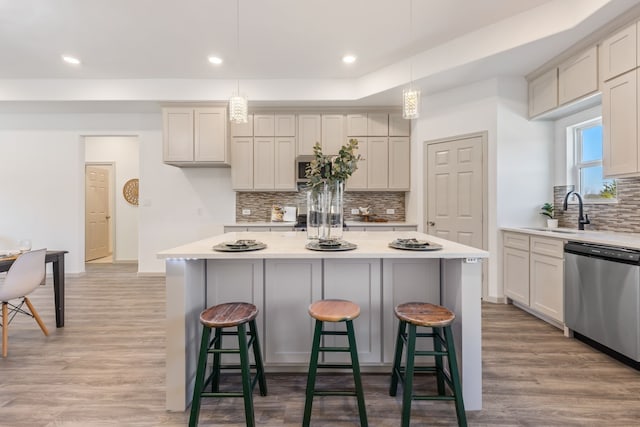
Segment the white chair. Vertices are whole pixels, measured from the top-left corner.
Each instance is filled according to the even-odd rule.
[[[45,325],[30,301],[26,296],[35,290],[43,281],[45,274],[45,261],[46,249],[42,249],[22,253],[14,262],[9,269],[6,276],[0,286],[0,301],[2,301],[2,356],[6,358],[8,350],[8,325],[17,313],[22,313],[30,316],[34,318],[46,336],[48,336],[48,331]],[[14,299],[22,299],[18,305],[9,304],[9,301]],[[22,309],[24,303],[28,306],[30,313]]]

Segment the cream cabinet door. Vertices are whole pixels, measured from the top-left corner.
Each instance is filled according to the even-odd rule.
[[[231,143],[232,145],[232,165],[231,169],[232,183],[232,188],[235,190],[253,190],[254,151],[253,144],[253,138],[233,138]]]
[[[369,113],[368,115],[367,136],[388,136],[389,132],[388,123],[388,113]]]
[[[389,163],[389,139],[386,137],[369,137],[367,140],[367,182],[369,190],[386,190],[388,187]]]
[[[558,68],[558,96],[559,104],[564,104],[572,101],[589,94],[596,92],[598,89],[598,72],[597,47],[595,46],[575,56],[560,64]]]
[[[503,282],[505,295],[515,301],[519,302],[528,306],[530,302],[529,271],[530,266],[529,251],[507,247],[503,247]]]
[[[411,120],[407,120],[402,117],[402,113],[389,113],[389,136],[410,136],[410,128]]]
[[[353,137],[361,136],[359,137],[367,136],[367,114],[349,114],[346,116],[347,126],[347,136],[350,137],[355,136]]]
[[[389,137],[389,169],[388,188],[395,190],[410,190],[410,152],[411,150],[409,137]]]
[[[275,167],[274,172],[275,176],[274,187],[275,190],[297,190],[295,176],[295,158],[296,154],[295,139],[294,137],[275,137]]]
[[[316,143],[321,143],[321,116],[318,114],[302,114],[298,116],[298,155],[313,155],[313,148]]]
[[[275,163],[274,152],[274,138],[264,137],[254,137],[254,189],[259,190],[273,190],[275,182],[275,174],[274,167]]]
[[[603,41],[600,46],[601,80],[606,81],[632,70],[638,66],[638,60],[637,55],[638,49],[636,29],[636,22]]]
[[[275,136],[289,137],[293,137],[296,135],[295,114],[276,114],[274,118],[275,118]]]
[[[563,269],[563,259],[532,253],[530,255],[530,304],[531,308],[560,322],[564,322],[563,313],[563,285],[564,276]]]
[[[391,259],[385,258],[383,262],[382,275],[383,273],[382,306],[383,342],[383,363],[393,363],[394,348],[398,325],[398,321],[394,313],[394,309],[397,305],[413,301],[426,302],[434,304],[441,304],[439,268],[439,259]],[[422,340],[425,345],[427,340]]]
[[[315,322],[308,313],[308,308],[311,303],[322,298],[322,259],[312,259],[286,260],[274,259],[265,261],[265,305],[269,307],[269,314],[266,320],[264,339],[265,364],[297,363],[308,366]]]
[[[639,158],[637,125],[638,121],[637,90],[637,69],[604,83],[603,88],[602,108],[603,126],[603,176],[611,177],[638,173]]]
[[[247,123],[230,123],[230,127],[231,137],[251,137],[254,135],[253,132],[254,125],[253,124],[253,115],[248,113],[248,119]]]
[[[194,157],[193,145],[194,137],[194,128],[193,109],[189,108],[165,108],[163,112],[163,160],[166,162],[172,162],[193,161]]]
[[[227,129],[227,119],[226,108],[222,107],[214,108],[196,108],[194,111],[194,124],[195,128],[194,143],[194,162],[213,162],[223,164],[230,164],[229,155]]]
[[[353,321],[358,349],[358,356],[361,363],[381,363],[382,342],[381,327],[381,259],[325,259],[323,275],[324,289],[324,299],[342,299],[351,301],[359,305],[361,312],[359,317]],[[324,357],[326,362],[350,362],[350,356],[345,353],[325,353]],[[347,346],[346,337],[325,337],[325,346]],[[323,329],[344,331],[346,328],[344,322],[334,323],[326,322]]]
[[[324,155],[337,155],[345,140],[345,116],[340,114],[322,114],[322,150]]]
[[[275,135],[275,121],[274,114],[254,114],[254,136],[263,137],[271,137]]]
[[[358,148],[355,154],[359,154],[363,157],[357,162],[357,169],[346,182],[346,188],[349,190],[367,190],[368,172],[368,156],[367,149],[368,145],[366,137],[358,137]]]
[[[529,82],[529,116],[534,117],[558,106],[558,71],[556,67],[544,74]]]

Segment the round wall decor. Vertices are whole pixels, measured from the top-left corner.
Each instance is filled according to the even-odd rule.
[[[126,182],[123,187],[123,195],[125,200],[131,205],[138,206],[139,186],[139,179],[135,178],[136,179],[131,179]]]

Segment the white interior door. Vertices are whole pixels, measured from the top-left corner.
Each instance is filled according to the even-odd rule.
[[[87,165],[85,172],[85,198],[86,202],[85,221],[85,260],[87,261],[108,256],[110,254],[109,247],[109,221],[110,217],[109,210],[109,169],[96,166],[91,166]]]
[[[477,135],[433,143],[427,145],[427,172],[426,177],[427,199],[426,233],[460,243],[478,248],[483,248],[483,204],[484,197],[483,144],[481,135]]]

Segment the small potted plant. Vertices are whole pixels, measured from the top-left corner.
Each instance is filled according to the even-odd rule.
[[[550,228],[557,228],[558,226],[558,220],[553,218],[554,208],[553,204],[546,202],[541,208],[540,214],[545,216],[548,217],[547,222],[547,227]]]

